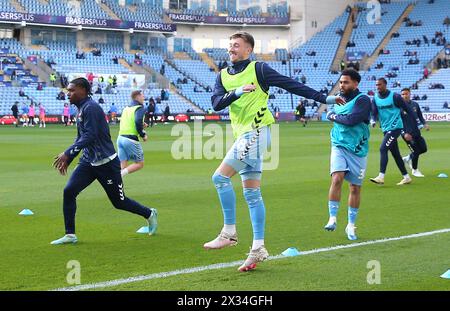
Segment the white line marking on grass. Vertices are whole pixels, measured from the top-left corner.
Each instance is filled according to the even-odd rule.
[[[95,289],[118,286],[118,285],[131,283],[154,279],[159,279],[177,275],[190,274],[204,271],[221,269],[238,266],[242,264],[242,261],[233,261],[235,262],[221,263],[184,269],[138,276],[96,283],[75,286],[55,289],[54,291],[78,291],[82,290]],[[300,256],[314,254],[331,251],[350,248],[389,242],[422,237],[445,233],[450,233],[450,228],[402,236],[369,241],[329,247],[314,249],[307,251],[301,251]],[[292,258],[281,255],[276,256],[271,256],[266,260],[275,260],[283,258]]]

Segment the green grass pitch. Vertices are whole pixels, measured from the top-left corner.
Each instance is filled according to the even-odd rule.
[[[68,260],[79,260],[81,268],[81,284],[87,284],[245,259],[251,243],[251,227],[239,177],[233,179],[237,197],[237,225],[240,243],[235,247],[217,251],[204,251],[201,245],[217,235],[222,225],[222,216],[216,192],[210,178],[221,160],[174,160],[171,155],[171,146],[176,137],[170,136],[172,125],[159,125],[150,130],[150,139],[144,146],[146,162],[143,170],[124,178],[126,195],[159,210],[159,227],[157,235],[152,237],[135,233],[145,222],[139,217],[114,209],[99,184],[95,183],[78,196],[77,229],[78,245],[51,246],[49,242],[63,235],[62,192],[68,177],[59,176],[51,166],[53,157],[71,144],[76,134],[76,129],[51,124],[47,129],[0,127],[0,290],[47,290],[69,286],[66,280]],[[333,251],[265,262],[249,273],[238,273],[234,267],[138,282],[107,288],[111,290],[450,290],[450,281],[438,277],[450,267],[450,232],[437,235]],[[305,128],[293,123],[280,125],[280,160],[278,170],[263,172],[262,191],[267,211],[266,245],[271,255],[277,255],[290,246],[304,250],[350,243],[343,232],[347,219],[347,185],[344,189],[336,232],[325,232],[323,227],[328,219],[327,196],[329,185],[329,123],[311,123]],[[400,187],[395,185],[402,178],[391,156],[384,186],[378,186],[367,181],[378,173],[379,161],[378,149],[382,137],[379,128],[371,130],[370,151],[366,179],[362,191],[362,203],[357,223],[359,242],[450,228],[450,180],[436,177],[441,171],[450,174],[450,124],[431,124],[432,130],[424,133],[430,151],[420,159],[420,168],[426,179],[414,178],[412,185]],[[379,260],[381,271],[381,284],[367,284],[367,263],[371,260]],[[33,210],[34,216],[26,217],[17,215],[24,207]],[[119,127],[111,126],[114,142]],[[399,139],[403,155],[407,152],[405,143]]]

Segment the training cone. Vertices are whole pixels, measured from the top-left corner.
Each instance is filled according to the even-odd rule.
[[[282,251],[282,255],[287,257],[296,256],[300,255],[300,253],[295,247],[291,247],[287,249],[283,252]]]
[[[21,215],[27,216],[31,215],[35,215],[34,214],[30,209],[24,209],[18,214]]]
[[[449,270],[445,272],[445,273],[440,276],[441,278],[450,279],[450,268]]]
[[[438,178],[448,178],[448,175],[444,173],[440,173],[438,176]]]
[[[148,234],[149,233],[149,229],[148,226],[144,226],[142,227],[138,230],[135,232],[140,233],[144,233]]]

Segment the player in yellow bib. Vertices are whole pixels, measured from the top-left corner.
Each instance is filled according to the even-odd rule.
[[[269,255],[264,243],[265,217],[265,208],[260,189],[263,156],[270,144],[270,131],[269,126],[274,122],[274,118],[268,109],[269,87],[274,86],[282,88],[294,94],[315,100],[322,103],[326,103],[326,96],[290,78],[282,75],[271,68],[265,63],[252,61],[249,59],[254,47],[254,39],[251,34],[244,32],[237,32],[231,36],[228,50],[232,66],[222,69],[217,78],[212,101],[213,110],[219,111],[228,107],[233,133],[236,140],[215,172],[212,178],[217,190],[224,217],[224,225],[217,238],[204,244],[204,249],[219,249],[237,244],[236,220],[235,212],[237,199],[230,179],[238,172],[242,178],[244,196],[249,208],[253,231],[253,242],[249,256],[238,270],[243,272],[254,269],[257,263],[267,259]],[[343,100],[338,97],[336,101]]]
[[[138,90],[132,92],[131,96],[132,102],[130,105],[124,108],[121,115],[119,135],[117,140],[118,154],[121,164],[121,173],[122,177],[142,169],[144,165],[144,153],[141,145],[139,141],[139,136],[145,142],[147,141],[148,137],[144,129],[144,118],[145,110],[143,106],[145,99],[143,92]],[[129,160],[133,162],[132,164],[128,165]]]

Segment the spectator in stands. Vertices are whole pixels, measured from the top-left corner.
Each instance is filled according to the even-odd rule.
[[[94,78],[94,74],[91,72],[87,74],[87,79],[91,86],[93,85]]]
[[[22,88],[19,90],[19,96],[21,97],[25,97],[26,95]]]
[[[430,83],[429,87],[427,88],[432,89],[445,89],[445,86],[443,84],[439,83]]]
[[[100,97],[98,101],[99,104],[104,104],[105,102],[103,98],[104,97]]]
[[[302,75],[300,81],[301,79],[301,83],[303,84],[306,84],[307,80],[307,79],[305,75]]]
[[[208,85],[206,88],[206,92],[210,92],[209,93],[213,91],[211,87],[211,86]]]
[[[141,56],[139,52],[136,52],[135,55],[135,59],[140,60],[141,60]]]
[[[352,11],[352,7],[349,5],[347,5],[346,10],[347,13],[351,13]]]
[[[449,106],[448,102],[446,101],[443,105],[443,109],[450,109]]]
[[[62,87],[65,88],[68,86],[68,81],[67,77],[63,74],[61,72],[60,77],[60,82]]]
[[[327,87],[323,87],[320,91],[320,93],[325,94],[323,95],[328,95],[329,91]]]
[[[198,85],[195,85],[193,90],[195,91],[193,92],[203,92],[200,90],[199,89],[197,86]],[[163,99],[162,92],[164,91],[161,91],[161,96]]]
[[[161,89],[161,91],[160,96],[161,100],[165,100],[165,93],[166,93],[165,89]]]
[[[42,91],[43,90],[43,86],[42,83],[39,82],[37,85],[37,88],[35,88],[39,91]]]
[[[450,26],[450,17],[448,16],[444,19],[443,24],[443,25]]]
[[[414,84],[413,82],[411,89],[416,90],[418,89],[418,85],[416,81]]]
[[[424,79],[428,79],[429,75],[429,71],[427,67],[424,67],[423,76]]]
[[[85,59],[85,55],[84,52],[78,50],[76,53],[76,59]]]
[[[306,52],[306,55],[311,56],[316,56],[316,51],[312,50],[313,51]]]
[[[336,30],[336,34],[340,35],[341,37],[344,33],[344,30],[342,28],[338,28],[340,29]]]
[[[54,61],[53,57],[51,55],[47,60],[46,62],[49,67],[52,67],[52,65],[56,64]]]
[[[375,34],[373,32],[369,32],[367,36],[368,39],[374,39],[375,38]]]
[[[110,76],[109,75],[107,82],[108,82],[108,86],[112,87],[113,85],[113,78]]]
[[[59,100],[66,100],[66,96],[64,92],[62,91],[60,91],[57,96],[56,99]]]
[[[408,62],[409,65],[415,65],[420,63],[419,58],[418,60],[417,56],[414,58],[410,58]]]
[[[316,70],[318,66],[318,65],[319,64],[315,61],[313,64],[313,66]]]
[[[112,82],[113,88],[117,87],[117,77],[115,74],[112,78],[113,84]]]
[[[188,84],[188,81],[186,77],[184,77],[182,81],[183,81],[183,84]]]
[[[16,119],[15,126],[16,127],[18,127],[19,119],[19,115],[18,117],[19,111],[18,107],[18,103],[17,101],[12,105],[11,109],[13,117]]]
[[[425,93],[421,98],[421,100],[427,100],[428,98],[428,97]]]
[[[375,94],[373,90],[369,90],[367,93],[368,96],[374,96]]]
[[[399,32],[394,32],[393,34],[392,32],[391,38],[398,38],[400,36]]]
[[[430,111],[430,107],[428,106],[424,106],[421,108],[423,108],[425,112],[429,112]]]
[[[345,61],[343,60],[341,60],[340,66],[340,70],[343,71],[345,69],[346,65]]]
[[[114,64],[119,64],[119,61],[117,56],[114,56],[112,60]]]
[[[92,52],[93,56],[101,56],[101,49],[97,48],[95,48]]]
[[[164,76],[165,74],[165,64],[163,63],[160,68],[160,74]]]
[[[96,90],[95,93],[96,94],[102,94],[102,90],[100,86],[101,85],[98,85]]]
[[[397,80],[393,83],[393,88],[401,87],[401,83]]]

